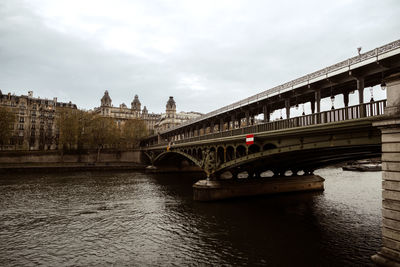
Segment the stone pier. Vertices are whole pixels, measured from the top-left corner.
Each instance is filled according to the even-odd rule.
[[[303,176],[297,176],[273,178],[236,179],[220,180],[201,180],[193,185],[194,200],[201,201],[211,201],[237,197],[271,194],[292,192],[309,191],[324,191],[324,179],[317,175],[305,175]]]
[[[382,206],[382,240],[383,246],[377,254],[372,256],[372,260],[378,265],[383,266],[400,266],[400,73],[389,76],[385,81],[387,86],[387,106],[385,110],[385,118],[373,125],[381,129],[382,143],[382,197],[383,201]]]

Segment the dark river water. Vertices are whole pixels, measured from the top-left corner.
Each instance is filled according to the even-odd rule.
[[[371,266],[370,257],[381,247],[381,172],[344,172],[337,168],[327,168],[315,172],[326,179],[324,193],[301,193],[245,198],[209,203],[199,203],[192,200],[192,185],[196,180],[196,174],[147,174],[139,172],[88,172],[0,175],[0,266],[197,266]]]

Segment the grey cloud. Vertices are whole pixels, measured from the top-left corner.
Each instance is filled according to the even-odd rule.
[[[42,18],[31,10],[23,1],[5,1],[0,6],[0,89],[4,92],[26,93],[27,89],[33,89],[36,95],[51,98],[57,95],[61,101],[72,101],[82,108],[90,109],[98,105],[104,90],[108,89],[115,105],[122,103],[130,104],[135,94],[139,95],[142,105],[146,105],[151,112],[163,112],[169,95],[174,95],[179,110],[207,112],[345,59],[354,55],[358,46],[363,46],[364,51],[398,39],[400,5],[395,1],[368,2],[362,1],[340,1],[328,5],[320,1],[314,1],[292,5],[292,1],[282,1],[281,6],[275,2],[254,1],[252,5],[243,5],[243,9],[214,14],[205,22],[194,22],[178,8],[164,2],[151,5],[144,4],[143,10],[166,20],[165,34],[178,39],[180,49],[170,54],[163,54],[152,49],[150,43],[147,50],[156,60],[105,49],[95,37],[84,38],[56,31],[46,26]],[[83,19],[118,26],[121,22],[108,18],[88,16]],[[191,89],[190,81],[195,83]]]

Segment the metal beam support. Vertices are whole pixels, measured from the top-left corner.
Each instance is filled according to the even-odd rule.
[[[250,117],[249,119],[250,114],[249,116],[249,111],[247,111],[245,112],[246,122],[246,126],[249,126],[250,122]]]
[[[231,126],[230,130],[233,130],[235,127],[235,122],[236,118],[235,114],[233,114],[231,115],[230,128]]]
[[[365,107],[366,106],[360,104],[362,104],[364,103],[364,78],[362,77],[358,78],[357,79],[357,88],[359,95],[359,103],[361,106],[360,107],[360,117],[365,117]]]
[[[291,118],[290,117],[290,99],[288,98],[286,99],[285,100],[286,116],[287,119]]]
[[[321,111],[321,91],[320,89],[316,89],[315,94],[315,98],[317,109],[317,111],[315,112],[320,113]]]
[[[344,106],[347,107],[348,107],[349,101],[349,91],[345,91],[343,94],[344,100]]]
[[[263,105],[263,112],[264,118],[264,122],[269,122],[270,120],[270,111],[268,106],[267,105]]]

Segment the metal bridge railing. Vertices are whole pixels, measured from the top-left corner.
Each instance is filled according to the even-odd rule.
[[[180,144],[190,142],[205,140],[228,137],[232,136],[257,133],[299,127],[343,121],[357,119],[365,117],[370,117],[382,115],[384,114],[384,109],[386,106],[386,100],[380,100],[382,101],[377,101],[353,106],[316,113],[303,116],[269,122],[245,127],[197,136],[174,141],[170,141],[176,144]],[[161,143],[152,146],[159,146],[164,144],[168,144],[168,142],[164,141]]]

